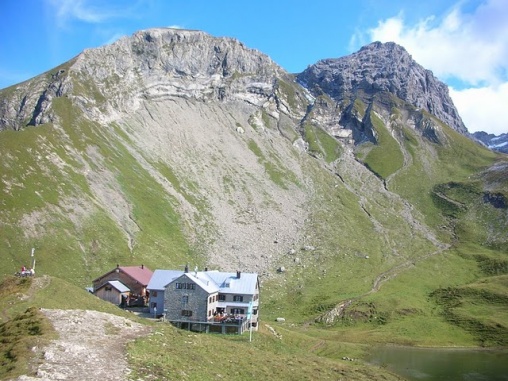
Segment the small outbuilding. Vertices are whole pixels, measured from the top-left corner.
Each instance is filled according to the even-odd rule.
[[[107,281],[95,291],[95,295],[100,298],[104,300],[112,303],[118,305],[126,304],[127,300],[128,300],[130,291],[129,288],[119,281]]]
[[[93,283],[93,293],[102,299],[110,301],[111,300],[104,298],[111,296],[107,293],[114,291],[112,290],[107,291],[105,289],[101,291],[109,282],[116,281],[129,289],[126,302],[125,300],[125,305],[130,306],[145,306],[148,301],[148,296],[147,287],[153,274],[153,273],[150,269],[143,265],[139,266],[121,266],[117,265],[117,267],[94,280]],[[119,303],[113,302],[116,304],[121,304],[121,299]],[[120,287],[116,282],[115,284]]]

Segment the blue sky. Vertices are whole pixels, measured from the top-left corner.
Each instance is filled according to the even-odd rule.
[[[352,53],[371,41],[394,41],[405,47],[414,59],[452,87],[450,93],[469,131],[482,130],[495,133],[508,132],[508,113],[504,111],[508,103],[508,0],[427,0],[423,2],[410,0],[317,0],[305,2],[278,0],[266,1],[152,0],[0,0],[1,30],[2,40],[0,47],[0,89],[9,86],[37,75],[70,59],[85,49],[103,45],[141,29],[168,26],[202,30],[215,36],[235,37],[249,47],[261,50],[289,72],[299,72],[320,59],[338,57]],[[507,116],[504,120],[499,114],[504,112]]]

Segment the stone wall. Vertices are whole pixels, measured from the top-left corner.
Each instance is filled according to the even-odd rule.
[[[210,304],[208,298],[218,293],[210,294],[199,286],[184,274],[170,283],[169,283],[164,294],[164,308],[167,310],[166,315],[166,319],[170,321],[178,320],[201,321],[208,321],[208,310],[215,310],[215,306],[214,303]],[[194,289],[184,288],[176,288],[177,283],[194,284]],[[186,316],[181,313],[184,311],[192,311],[192,316]]]

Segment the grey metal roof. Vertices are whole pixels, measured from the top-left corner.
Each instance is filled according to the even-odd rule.
[[[154,290],[161,291],[165,290],[166,285],[170,283],[173,279],[177,278],[185,272],[178,270],[162,270],[158,269],[154,271],[154,272],[148,284],[147,289],[150,290]]]
[[[109,281],[104,285],[109,284],[121,293],[128,292],[130,292],[130,289],[125,285],[119,281],[117,280],[112,280],[114,281]]]
[[[202,288],[210,293],[217,292],[229,294],[254,294],[256,290],[256,285],[258,281],[258,277],[257,273],[240,273],[240,278],[237,278],[237,272],[220,272],[215,270],[211,271],[191,271],[187,273],[177,270],[155,270],[151,279],[147,287],[148,290],[165,290],[165,287],[174,280],[184,274],[186,274]]]
[[[202,272],[213,280],[217,284],[220,289],[219,292],[221,293],[240,294],[254,294],[256,289],[256,285],[258,280],[258,275],[255,273],[240,273],[240,278],[237,278],[237,274],[235,271],[234,273],[213,271],[206,272]]]
[[[206,272],[197,272],[189,273],[191,272],[184,274],[187,276],[192,280],[199,286],[205,290],[208,294],[214,293],[219,291],[219,287],[217,285],[213,280],[206,276]]]

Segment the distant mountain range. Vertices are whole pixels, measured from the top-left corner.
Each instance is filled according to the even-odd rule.
[[[508,153],[508,133],[504,133],[499,135],[490,134],[482,131],[478,132],[474,132],[472,135],[473,137],[484,144],[491,149],[499,152]]]

